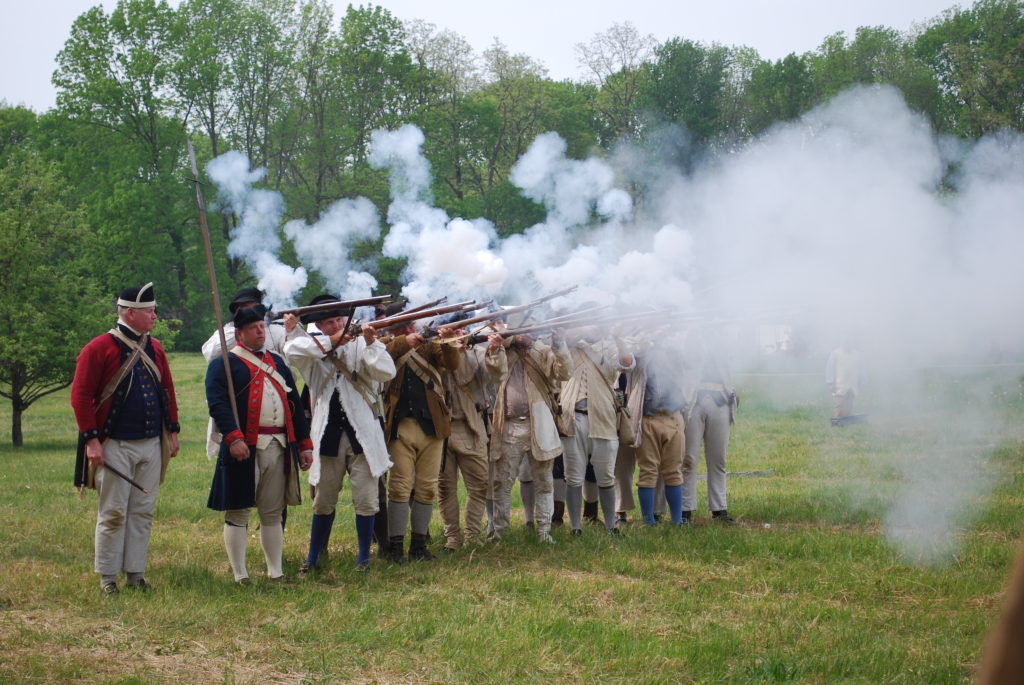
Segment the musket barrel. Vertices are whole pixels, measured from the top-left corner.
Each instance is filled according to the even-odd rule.
[[[286,309],[276,312],[274,318],[280,318],[287,314],[293,314],[297,316],[317,312],[335,310],[348,310],[378,304],[389,300],[393,297],[389,294],[360,299],[343,301],[323,302],[318,304]]]
[[[410,312],[403,312],[387,318],[364,322],[376,329],[384,328],[399,324],[440,315],[464,310],[471,307],[475,307],[477,303],[474,301],[465,301],[459,303]]]

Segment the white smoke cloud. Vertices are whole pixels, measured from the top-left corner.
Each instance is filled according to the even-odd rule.
[[[650,195],[662,201],[651,209],[658,218],[686,229],[689,248],[672,247],[693,267],[682,278],[693,290],[695,306],[723,312],[760,311],[799,306],[797,321],[822,363],[828,348],[852,333],[872,371],[869,398],[873,421],[860,429],[886,445],[899,444],[898,426],[913,424],[912,454],[893,453],[894,462],[873,464],[881,471],[894,468],[903,478],[884,517],[887,535],[913,562],[938,564],[955,550],[959,528],[968,522],[971,502],[990,485],[991,469],[984,466],[992,449],[967,436],[1007,435],[992,411],[963,412],[964,394],[977,391],[966,378],[949,381],[949,398],[921,381],[926,369],[953,360],[980,361],[984,355],[1024,350],[1024,325],[1016,315],[1024,305],[1024,272],[1015,264],[1024,247],[1024,143],[1019,135],[1005,133],[972,144],[941,140],[922,117],[912,112],[895,89],[877,86],[847,92],[795,122],[779,126],[741,150],[719,158],[687,176],[672,174]],[[854,501],[870,501],[878,492],[854,493]]]
[[[408,260],[403,293],[414,304],[448,294],[474,296],[495,292],[508,277],[504,262],[490,247],[499,240],[492,223],[483,219],[468,220],[457,218],[453,220],[442,210],[431,206],[429,165],[421,150],[424,139],[422,132],[415,126],[407,125],[396,131],[379,130],[372,133],[369,160],[372,167],[389,170],[392,199],[388,212],[388,221],[392,225],[383,245],[383,255]]]
[[[266,169],[251,170],[248,158],[236,151],[231,151],[210,161],[206,168],[210,178],[217,187],[226,206],[239,217],[239,224],[231,229],[228,255],[243,259],[258,279],[257,287],[266,293],[266,303],[279,307],[293,305],[295,296],[307,282],[308,275],[304,267],[292,268],[282,263],[276,255],[281,245],[277,232],[284,209],[280,193],[251,187],[265,176]]]
[[[293,242],[298,258],[304,265],[317,271],[323,276],[329,290],[339,294],[344,299],[357,299],[369,297],[378,283],[370,273],[356,267],[350,260],[351,251],[357,242],[378,239],[380,232],[380,220],[376,206],[369,200],[363,197],[352,199],[343,199],[330,206],[312,226],[301,220],[293,220],[284,225],[284,233]]]

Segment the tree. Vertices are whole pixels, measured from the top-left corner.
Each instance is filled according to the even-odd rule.
[[[647,74],[645,66],[653,56],[657,43],[653,35],[641,35],[633,24],[626,22],[613,24],[606,32],[596,34],[589,43],[579,43],[575,47],[579,63],[598,87],[600,91],[595,104],[603,117],[607,130],[603,140],[607,143],[612,143],[621,138],[629,139],[638,135],[639,115],[636,106],[636,101],[643,87],[643,80]]]
[[[777,122],[795,119],[806,111],[814,104],[810,94],[811,82],[806,59],[791,53],[783,59],[775,62],[762,61],[753,70],[744,95],[748,103],[747,110],[749,118],[746,128],[752,136],[759,134]]]
[[[916,55],[934,72],[942,93],[944,128],[962,136],[976,137],[1004,128],[1024,130],[1024,4],[1019,0],[980,0],[972,8],[951,10],[941,19],[922,32],[915,42]]]
[[[892,84],[901,90],[909,106],[937,121],[939,109],[939,94],[937,82],[928,67],[914,54],[912,42],[894,29],[879,27],[858,27],[854,40],[850,43],[842,32],[827,37],[817,51],[807,56],[812,83],[814,102],[821,102],[856,84]]]
[[[656,48],[654,61],[649,65],[649,78],[644,83],[640,98],[641,106],[657,115],[659,120],[683,125],[697,143],[706,143],[720,134],[722,130],[721,104],[730,62],[730,51],[723,46],[715,44],[706,47],[700,43],[674,38]]]
[[[78,351],[89,338],[102,330],[105,307],[94,283],[85,277],[80,258],[80,247],[87,237],[81,214],[68,208],[63,188],[65,184],[53,165],[47,165],[35,151],[27,150],[10,155],[0,170],[0,241],[5,247],[0,256],[0,284],[5,294],[0,300],[0,325],[6,333],[0,339],[0,395],[12,402],[12,441],[15,446],[23,445],[22,415],[37,399],[71,384]]]
[[[84,248],[89,266],[106,291],[116,291],[127,282],[144,283],[151,280],[166,299],[165,311],[190,323],[195,317],[206,323],[208,310],[194,209],[185,181],[184,149],[185,131],[174,88],[174,57],[181,27],[168,3],[154,0],[121,0],[107,16],[99,6],[76,18],[69,38],[59,54],[54,82],[58,89],[58,114],[67,144],[61,146],[62,170],[79,194],[75,199],[95,233]],[[203,332],[190,326],[182,339],[193,345]]]

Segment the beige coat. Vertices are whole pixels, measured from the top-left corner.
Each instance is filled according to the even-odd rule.
[[[635,361],[629,368],[621,364],[618,348],[614,341],[606,338],[593,343],[578,341],[571,350],[573,366],[572,376],[562,389],[560,399],[563,433],[567,436],[575,435],[574,412],[576,403],[586,397],[590,439],[618,440],[617,428],[618,420],[613,389],[620,373],[635,368]]]
[[[481,345],[460,350],[462,359],[455,371],[444,375],[443,379],[446,395],[454,417],[461,414],[474,438],[474,450],[485,451],[488,438],[483,413],[486,409],[486,388],[489,383],[498,383],[500,379],[500,370],[495,366],[486,364],[485,358],[486,348]]]
[[[531,438],[531,454],[539,461],[551,460],[561,454],[562,450],[551,407],[555,406],[552,397],[560,382],[570,379],[571,360],[569,352],[564,343],[554,348],[537,341],[526,354],[530,362],[526,367],[526,386],[530,412]],[[493,462],[501,456],[501,443],[504,429],[505,391],[510,375],[511,365],[517,362],[521,353],[518,347],[512,346],[507,349],[502,347],[495,351],[487,351],[486,361],[489,371],[500,379],[493,416],[493,430],[490,445],[490,457]],[[533,367],[541,372],[542,379],[538,379]]]

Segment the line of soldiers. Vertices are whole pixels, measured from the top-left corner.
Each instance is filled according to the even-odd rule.
[[[512,488],[518,478],[527,521],[544,543],[554,544],[551,530],[567,512],[571,536],[583,535],[584,512],[600,507],[606,529],[616,535],[631,508],[634,464],[639,466],[637,493],[644,522],[655,524],[659,493],[675,524],[689,523],[696,505],[696,468],[702,442],[708,464],[708,504],[716,521],[731,522],[725,502],[725,451],[737,401],[727,373],[697,336],[665,336],[626,341],[595,327],[575,328],[571,342],[556,328],[546,342],[530,334],[504,335],[501,322],[490,323],[484,344],[464,345],[465,332],[455,320],[428,339],[409,320],[386,329],[386,345],[373,324],[347,331],[350,311],[329,308],[339,298],[325,293],[313,299],[319,310],[269,325],[259,290],[242,289],[231,302],[232,321],[225,328],[226,363],[217,333],[202,348],[208,360],[206,392],[211,420],[207,453],[217,458],[207,506],[224,514],[224,543],[235,581],[249,584],[246,553],[251,508],[256,508],[268,579],[283,579],[283,534],[288,506],[300,501],[300,472],[307,470],[314,495],[309,550],[299,575],[316,571],[327,549],[344,476],[349,476],[356,519],[357,568],[368,569],[374,537],[380,556],[393,562],[431,559],[429,525],[439,499],[446,552],[484,542],[483,519],[487,512],[487,539],[501,540],[510,529]],[[129,462],[122,477],[110,478],[87,445],[127,437],[120,418],[136,412],[134,391],[165,385],[154,420],[173,436],[178,427],[169,369],[143,384],[138,380],[151,373],[146,354],[166,368],[163,352],[133,318],[133,312],[145,311],[156,321],[152,284],[121,293],[118,328],[97,339],[114,352],[97,380],[86,381],[92,358],[83,349],[72,392],[88,473],[96,473],[101,501],[95,562],[104,592],[117,593],[117,573],[128,573],[128,586],[144,584],[145,554],[100,554],[113,522],[131,520],[137,513],[131,506],[111,513],[102,485],[115,486],[130,500],[136,488],[129,481],[140,472]],[[118,330],[145,338],[142,355],[116,334]],[[299,395],[293,369],[301,375],[308,390],[308,406]],[[468,495],[463,514],[457,495],[460,473]],[[379,312],[385,318],[400,311],[400,303]],[[111,397],[101,390],[112,383],[120,390]]]

